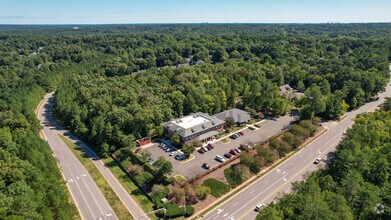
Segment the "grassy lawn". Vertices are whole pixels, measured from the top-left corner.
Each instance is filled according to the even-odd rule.
[[[140,190],[126,175],[118,166],[112,158],[106,158],[102,160],[125,189],[133,198],[137,203],[144,211],[145,212],[150,212],[154,210],[153,206],[155,205],[140,191]],[[154,218],[154,216],[150,216],[148,217]]]
[[[106,180],[99,171],[89,158],[84,157],[84,152],[80,150],[77,146],[65,137],[61,135],[58,135],[71,150],[78,159],[83,165],[91,176],[95,182],[118,217],[120,219],[133,219],[133,218],[127,209],[123,204],[119,198],[112,189],[110,185],[108,184]]]
[[[223,138],[225,139],[220,140],[220,142],[225,143],[225,144],[230,142],[227,138]]]

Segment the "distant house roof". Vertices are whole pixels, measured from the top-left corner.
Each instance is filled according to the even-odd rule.
[[[213,115],[217,118],[224,121],[227,117],[231,117],[234,118],[235,122],[238,123],[243,123],[249,121],[251,118],[250,113],[236,108],[234,108],[229,110]]]
[[[177,134],[183,138],[199,133],[212,127],[223,125],[225,122],[221,120],[214,116],[210,116],[210,115],[203,113],[199,112],[193,114],[176,119],[162,124],[164,127],[172,132]]]
[[[293,93],[294,91],[292,87],[288,84],[286,84],[279,87],[280,91],[280,95],[282,93],[286,94],[287,93]]]
[[[288,99],[299,98],[303,96],[304,94],[305,93],[295,92],[294,89],[288,84],[284,84],[286,85],[283,85],[279,87],[280,91],[279,93],[281,96],[285,95]]]

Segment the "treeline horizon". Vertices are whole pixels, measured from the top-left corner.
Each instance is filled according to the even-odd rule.
[[[345,36],[363,38],[391,37],[391,22],[347,23],[329,22],[331,23],[208,23],[150,23],[128,24],[0,24],[0,36],[3,34],[17,34],[58,35],[109,34],[121,33],[134,34],[191,34],[200,33],[217,35],[228,34],[267,34],[302,35],[338,37]],[[75,26],[80,28],[77,31],[72,28]]]

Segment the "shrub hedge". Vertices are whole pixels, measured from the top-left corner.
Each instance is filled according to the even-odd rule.
[[[231,165],[230,167],[224,170],[224,174],[231,188],[234,188],[243,182],[239,174],[234,171]]]
[[[208,179],[204,181],[203,185],[209,187],[211,190],[211,195],[217,198],[226,193],[230,190],[230,186],[220,181],[213,179]]]

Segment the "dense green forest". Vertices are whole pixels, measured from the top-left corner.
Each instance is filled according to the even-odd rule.
[[[318,171],[310,175],[305,181],[299,182],[294,184],[292,194],[283,195],[277,202],[260,211],[257,218],[262,220],[273,219],[384,219],[391,219],[391,188],[390,173],[391,167],[390,163],[391,159],[391,111],[390,110],[360,115],[355,121],[355,125],[346,134],[342,142],[339,144],[335,153],[329,155],[329,165],[326,169]],[[391,100],[389,99],[385,106],[390,106]]]
[[[300,108],[302,118],[311,118],[315,115],[333,119],[337,118],[348,109],[360,106],[384,88],[387,82],[390,47],[390,42],[383,40],[365,40],[343,37],[336,38],[307,36],[263,35],[225,35],[217,37],[209,34],[195,35],[146,35],[142,37],[120,34],[99,36],[94,37],[93,47],[88,44],[84,47],[94,49],[105,57],[102,63],[97,63],[88,71],[71,75],[58,87],[55,109],[58,118],[77,134],[96,146],[99,151],[105,154],[123,147],[135,145],[135,139],[148,135],[156,135],[162,133],[161,123],[180,116],[199,111],[214,114],[233,107],[246,109],[254,115],[258,112],[274,115],[283,115],[292,107]],[[291,100],[279,95],[279,86],[287,84],[306,94],[303,99]],[[175,68],[176,64],[184,63],[186,59],[196,61],[203,60],[199,64]],[[134,72],[147,67],[147,72]]]
[[[56,90],[57,95],[55,109],[59,121],[80,136],[91,143],[104,155],[126,146],[133,146],[135,138],[162,133],[160,123],[191,112],[202,111],[212,114],[235,106],[248,110],[254,115],[258,111],[274,115],[283,114],[292,107],[298,107],[304,119],[316,115],[326,118],[336,118],[349,108],[355,108],[383,89],[388,77],[387,72],[391,48],[390,24],[341,24],[295,25],[265,24],[173,25],[80,26],[78,31],[68,26],[0,26],[0,219],[72,219],[77,210],[69,202],[65,186],[48,146],[38,136],[39,126],[34,110],[45,92]],[[306,94],[302,100],[291,100],[279,95],[278,85],[288,84]]]
[[[35,65],[29,65],[35,60],[43,63],[41,58],[32,59],[26,56],[7,56],[1,55],[1,61],[6,60],[9,64],[0,63],[0,219],[74,219],[77,210],[70,202],[66,187],[52,154],[46,143],[38,135],[39,123],[35,116],[34,111],[45,92],[52,89],[59,76],[59,72],[55,70],[51,71],[38,70]],[[0,48],[5,49],[4,41],[0,41]],[[27,43],[19,39],[20,44],[28,45]]]

